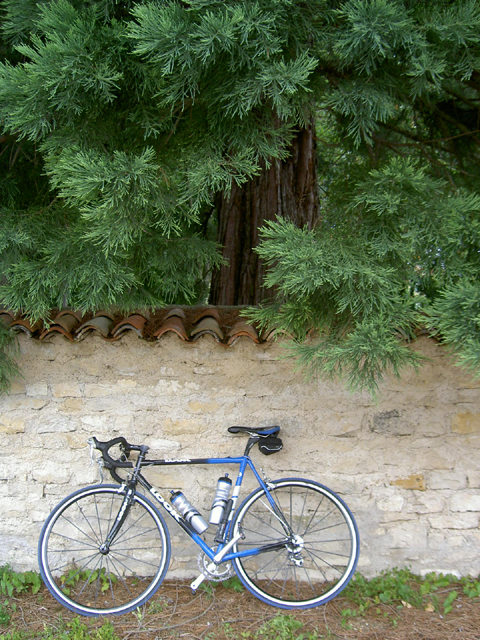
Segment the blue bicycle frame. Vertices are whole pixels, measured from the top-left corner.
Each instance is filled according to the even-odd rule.
[[[229,561],[233,559],[257,555],[263,552],[284,546],[282,543],[271,544],[238,552],[229,553],[230,550],[240,538],[240,534],[235,538],[230,538],[230,530],[245,472],[248,467],[258,481],[259,487],[263,489],[272,509],[286,530],[286,535],[290,529],[269,491],[268,484],[261,478],[249,456],[245,455],[238,457],[214,458],[150,460],[140,463],[140,468],[151,466],[203,465],[218,464],[228,465],[239,464],[239,469],[235,485],[232,492],[231,501],[231,507],[228,514],[228,518],[223,537],[223,541],[218,543],[218,547],[215,549],[207,545],[200,535],[182,517],[139,472],[136,479],[164,508],[169,514],[196,543],[210,559],[216,563]]]

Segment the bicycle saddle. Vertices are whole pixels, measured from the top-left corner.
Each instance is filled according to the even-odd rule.
[[[241,426],[233,426],[228,428],[229,433],[248,433],[249,435],[268,436],[278,434],[280,430],[280,426],[275,426],[260,428],[253,428]]]

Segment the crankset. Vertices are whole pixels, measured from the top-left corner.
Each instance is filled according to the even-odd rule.
[[[200,552],[198,559],[198,567],[208,580],[215,581],[223,581],[228,579],[234,575],[234,571],[231,562],[223,563],[219,565],[215,565],[204,552]]]

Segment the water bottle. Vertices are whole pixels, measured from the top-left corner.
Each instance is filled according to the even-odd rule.
[[[172,491],[170,501],[178,511],[182,514],[184,518],[199,535],[207,529],[209,525],[195,508],[191,505],[182,492],[178,491],[176,492]]]
[[[223,477],[219,478],[217,485],[216,493],[213,502],[209,522],[212,524],[217,525],[221,523],[228,500],[232,484],[232,482],[228,477],[228,473]]]

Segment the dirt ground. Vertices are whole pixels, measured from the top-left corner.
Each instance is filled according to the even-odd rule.
[[[341,596],[324,606],[291,614],[287,611],[276,609],[262,603],[245,591],[238,592],[219,583],[210,583],[193,595],[187,582],[166,581],[154,597],[140,610],[126,615],[109,618],[119,640],[161,640],[168,638],[219,640],[316,640],[322,638],[353,640],[360,638],[364,640],[480,640],[480,600],[463,595],[461,587],[457,587],[458,595],[451,612],[445,615],[429,606],[421,609],[399,604],[392,605],[382,604],[371,606],[365,613],[345,619],[342,610],[355,608],[352,602]],[[15,610],[9,625],[0,627],[0,637],[9,640],[17,637],[44,638],[45,625],[53,630],[49,638],[71,638],[74,634],[62,635],[76,617],[58,604],[43,586],[38,595],[23,595],[10,601]],[[82,618],[82,623],[88,626],[90,637],[103,639],[106,635],[96,635],[106,620]],[[449,590],[455,589],[455,585],[450,585]]]

